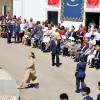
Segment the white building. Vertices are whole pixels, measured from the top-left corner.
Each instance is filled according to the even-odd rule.
[[[22,16],[22,20],[23,19],[25,18],[29,20],[30,16],[31,17],[35,20],[33,21],[41,20],[39,21],[44,21],[48,19],[51,20],[55,21],[55,23],[58,22],[60,22],[61,9],[61,5],[59,6],[49,6],[47,1],[49,0],[13,0],[13,15]],[[83,22],[79,22],[67,21],[64,22],[64,25],[67,26],[75,25],[76,26],[76,30],[80,24],[84,24],[82,25],[86,26],[90,23],[92,19],[94,19],[97,26],[98,28],[100,25],[100,4],[99,7],[91,8],[87,8],[86,5],[86,0],[84,0],[84,11],[83,18]]]

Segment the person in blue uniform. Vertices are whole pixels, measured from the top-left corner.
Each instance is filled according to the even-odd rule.
[[[55,64],[55,58],[56,56],[56,66],[59,67],[60,63],[59,65],[59,60],[60,48],[60,43],[57,39],[57,37],[53,37],[55,38],[51,41],[50,48],[51,53],[52,57],[52,66],[54,66]]]
[[[84,58],[82,56],[80,59],[81,62],[78,63],[76,69],[75,75],[76,79],[76,91],[74,92],[79,93],[80,93],[82,89],[83,89],[85,85],[84,81],[86,74],[85,73],[86,67],[86,63],[84,62]],[[80,86],[80,82],[81,84],[81,89]]]
[[[14,27],[13,28],[14,34],[15,36],[14,35],[15,39],[15,43],[19,43],[19,39],[20,27],[19,20],[16,20],[15,24],[14,22]]]
[[[97,100],[100,100],[100,92],[97,96]],[[100,80],[98,83],[98,88],[100,91]]]
[[[7,42],[8,44],[11,43],[11,38],[13,30],[13,25],[11,24],[11,20],[9,20],[7,24]]]
[[[82,90],[82,95],[84,96],[83,100],[93,100],[93,99],[90,95],[89,97],[90,92],[90,88],[88,87],[84,87]]]

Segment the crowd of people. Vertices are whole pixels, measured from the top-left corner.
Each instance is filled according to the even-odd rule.
[[[51,52],[52,54],[52,66],[56,66],[55,65],[58,67],[60,66],[60,62],[59,55],[67,56],[73,58],[71,59],[76,59],[73,61],[78,62],[77,67],[75,74],[76,78],[76,93],[80,93],[83,89],[83,92],[86,92],[88,96],[89,93],[91,93],[86,91],[90,91],[89,88],[86,88],[85,85],[84,81],[85,77],[85,73],[86,65],[89,65],[89,68],[95,68],[98,70],[100,67],[100,28],[96,28],[96,25],[92,23],[90,24],[89,25],[87,30],[85,26],[84,28],[83,25],[79,25],[79,28],[76,32],[75,30],[75,26],[73,25],[70,27],[64,27],[62,23],[58,23],[58,25],[54,25],[53,22],[49,23],[48,23],[47,19],[45,22],[39,22],[41,21],[34,22],[33,18],[29,18],[31,19],[29,21],[25,19],[22,21],[21,17],[18,17],[18,18],[15,16],[12,17],[9,13],[5,16],[0,16],[0,37],[2,37],[6,36],[7,38],[7,43],[9,44],[13,42],[12,40],[14,37],[14,43],[21,43],[24,45],[31,46],[31,48],[38,48],[42,50],[44,52]],[[81,90],[79,87],[80,87],[80,82],[82,82]],[[83,99],[86,100],[93,100],[91,99]],[[55,61],[55,56],[56,58],[56,64]],[[68,100],[69,99],[65,99],[63,100]],[[98,99],[99,100],[100,100],[100,98]],[[82,61],[80,62],[78,61]],[[84,89],[85,87],[86,89]],[[60,99],[62,100],[64,99]]]

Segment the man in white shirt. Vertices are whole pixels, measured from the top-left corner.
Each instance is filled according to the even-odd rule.
[[[43,51],[47,51],[48,47],[49,49],[50,43],[50,36],[49,35],[45,35],[43,39],[42,45],[42,49]]]
[[[91,29],[88,29],[88,31],[85,35],[84,38],[89,41],[91,37],[92,33],[91,34]]]
[[[94,33],[96,42],[97,43],[95,44],[100,46],[100,28],[98,28],[98,31]]]

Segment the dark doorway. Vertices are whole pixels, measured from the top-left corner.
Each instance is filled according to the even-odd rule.
[[[89,24],[93,19],[95,23],[96,24],[96,28],[99,28],[99,21],[100,13],[86,13],[86,27],[87,29]]]
[[[56,11],[48,11],[47,15],[48,13],[48,21],[49,23],[52,22],[56,25],[58,24],[58,12]]]
[[[4,6],[4,16],[6,16],[7,12],[7,6]]]

